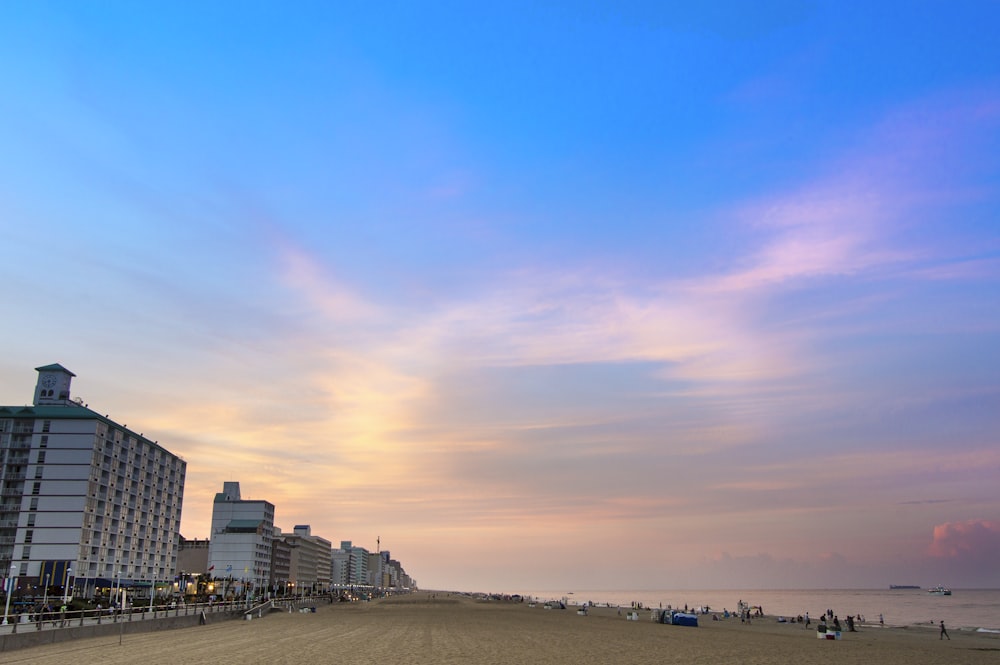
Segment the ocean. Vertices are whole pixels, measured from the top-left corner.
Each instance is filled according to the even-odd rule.
[[[949,629],[975,629],[1000,630],[1000,589],[954,589],[952,596],[933,596],[923,589],[885,589],[774,590],[669,590],[637,591],[605,590],[519,591],[520,595],[542,600],[566,600],[568,604],[580,605],[589,602],[601,605],[631,607],[633,603],[641,603],[645,607],[708,607],[713,611],[734,610],[741,599],[752,606],[762,606],[765,615],[792,617],[808,612],[814,620],[830,608],[843,621],[847,615],[862,615],[868,624],[878,624],[880,612],[888,626],[932,626],[943,620]]]

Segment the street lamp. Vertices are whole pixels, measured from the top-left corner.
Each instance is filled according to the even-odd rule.
[[[114,605],[117,601],[117,594],[120,592],[121,586],[120,580],[122,572],[121,570],[118,570],[116,576],[116,581],[112,588],[112,592],[111,597],[109,600],[110,604]]]
[[[17,568],[17,564],[11,564],[11,574],[8,579],[6,592],[6,602],[4,616],[2,623],[2,625],[8,625],[8,616],[11,597],[16,583],[16,579],[14,575]]]
[[[43,608],[47,607],[47,597],[49,584],[49,580],[50,574],[46,572],[45,577],[45,586],[43,594]]]
[[[69,578],[72,572],[72,568],[68,566],[65,573],[64,584],[64,590],[63,603],[66,604],[69,602],[70,593],[69,592]]]

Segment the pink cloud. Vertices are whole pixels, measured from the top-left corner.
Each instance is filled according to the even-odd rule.
[[[969,560],[997,560],[1000,556],[1000,522],[987,520],[969,520],[962,522],[948,522],[934,526],[932,542],[927,552],[930,556],[938,558]]]
[[[338,281],[318,258],[299,247],[287,243],[280,247],[281,271],[280,277],[289,288],[298,293],[315,308],[332,320],[353,320],[371,317],[377,313],[378,309],[374,304],[366,300],[347,285]]]
[[[979,275],[995,266],[986,261],[975,259],[981,247],[899,244],[899,234],[916,225],[927,224],[927,211],[989,198],[991,191],[957,184],[941,164],[961,163],[974,170],[977,162],[965,154],[979,132],[993,129],[999,117],[1000,97],[993,90],[978,94],[952,95],[920,101],[890,114],[853,148],[845,150],[832,164],[829,172],[797,188],[752,201],[735,209],[733,215],[758,234],[759,249],[743,257],[731,271],[704,277],[695,284],[696,290],[723,293],[757,291],[817,278],[878,273],[887,269],[913,271],[920,262],[927,272],[918,276],[937,280]],[[942,265],[926,267],[937,260]]]

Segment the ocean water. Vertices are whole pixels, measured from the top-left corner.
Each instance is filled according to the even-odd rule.
[[[943,620],[949,629],[977,629],[1000,630],[1000,589],[954,589],[952,596],[932,596],[924,589],[894,590],[880,589],[783,590],[664,590],[642,591],[606,590],[520,591],[516,593],[542,600],[560,600],[565,598],[569,604],[583,604],[591,601],[596,604],[629,607],[635,602],[647,607],[708,607],[713,611],[734,610],[741,599],[753,606],[761,605],[766,615],[792,617],[808,613],[815,620],[829,608],[843,621],[847,615],[863,615],[867,624],[878,624],[880,612],[888,626],[932,626]]]

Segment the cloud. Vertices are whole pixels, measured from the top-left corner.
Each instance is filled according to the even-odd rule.
[[[378,310],[371,302],[365,299],[346,284],[335,279],[326,265],[315,256],[288,242],[282,244],[279,254],[281,265],[280,279],[286,286],[302,296],[316,310],[320,312],[329,320],[351,320],[369,318],[376,314]]]
[[[933,530],[932,542],[928,548],[928,554],[934,558],[949,559],[967,563],[983,563],[1000,561],[1000,521],[973,519],[959,522],[948,522],[936,525]]]
[[[964,247],[938,243],[899,242],[915,227],[936,228],[940,210],[952,227],[955,207],[991,198],[992,187],[970,187],[965,180],[956,180],[955,172],[990,169],[988,162],[974,156],[984,133],[994,132],[1000,118],[1000,92],[978,90],[923,99],[890,112],[854,145],[828,161],[828,172],[795,188],[739,204],[728,213],[752,231],[759,248],[737,259],[733,271],[703,276],[690,284],[699,292],[742,293],[792,286],[800,288],[821,277],[871,277],[906,270],[928,279],[978,278],[985,273],[995,277],[995,258],[978,256],[983,247],[971,243]]]

